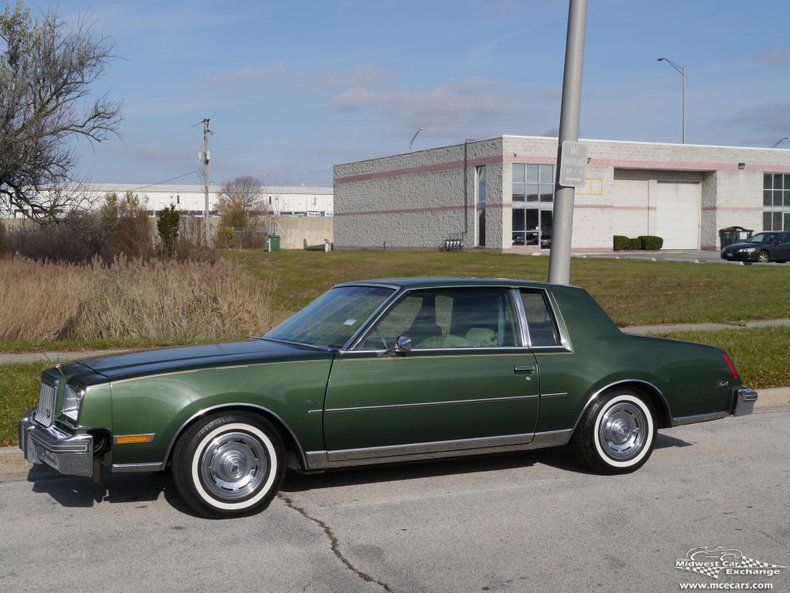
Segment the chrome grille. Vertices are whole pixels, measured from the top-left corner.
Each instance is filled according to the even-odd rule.
[[[37,422],[45,426],[52,426],[54,419],[54,407],[56,395],[56,388],[57,382],[53,385],[41,381],[40,386],[39,403],[34,417]]]

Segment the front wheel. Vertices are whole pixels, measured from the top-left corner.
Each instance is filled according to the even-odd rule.
[[[656,433],[655,414],[648,400],[640,393],[630,390],[614,390],[605,394],[592,403],[584,413],[573,437],[573,443],[583,464],[596,473],[612,474],[633,472],[644,464],[651,455],[654,445]]]
[[[763,250],[761,250],[758,254],[758,261],[761,263],[767,263],[771,261],[770,259],[770,255],[767,251]]]
[[[204,516],[229,517],[252,514],[266,507],[279,489],[284,475],[284,447],[279,433],[268,421],[252,414],[240,413],[227,413],[203,418],[188,429],[177,442],[173,456],[173,477],[178,492],[191,509]]]

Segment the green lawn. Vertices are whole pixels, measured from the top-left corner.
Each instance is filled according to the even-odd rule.
[[[680,322],[719,322],[790,317],[790,266],[745,266],[573,258],[571,265],[571,283],[586,288],[620,326]],[[393,251],[340,251],[330,252],[283,251],[272,253],[256,251],[226,251],[223,256],[238,262],[254,275],[276,283],[276,305],[281,311],[280,317],[296,311],[335,283],[350,280],[407,276],[475,276],[546,280],[549,257],[471,252]]]
[[[713,345],[727,350],[735,363],[745,385],[758,389],[770,387],[790,387],[790,327],[777,328],[738,329],[710,332],[680,332],[665,334],[664,337]]]
[[[0,366],[0,446],[7,446],[18,445],[18,428],[19,422],[27,411],[37,403],[39,391],[39,375],[44,368],[48,367],[51,363],[34,363],[32,364],[13,364]]]

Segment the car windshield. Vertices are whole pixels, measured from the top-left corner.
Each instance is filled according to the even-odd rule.
[[[266,334],[264,338],[330,348],[341,348],[368,319],[395,291],[389,288],[365,286],[345,286],[332,289],[314,301],[305,308]]]
[[[771,241],[775,236],[771,233],[757,233],[747,240],[746,242],[751,243],[767,243]]]

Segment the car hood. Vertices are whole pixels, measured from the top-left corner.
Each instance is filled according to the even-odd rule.
[[[243,342],[220,343],[181,347],[147,350],[80,360],[79,364],[111,380],[117,380],[148,375],[216,367],[253,364],[278,361],[290,361],[302,359],[330,358],[333,352],[258,339]]]
[[[767,244],[763,243],[758,243],[743,242],[729,245],[724,248],[725,251],[736,251],[740,249],[749,248],[759,248],[759,247]]]

